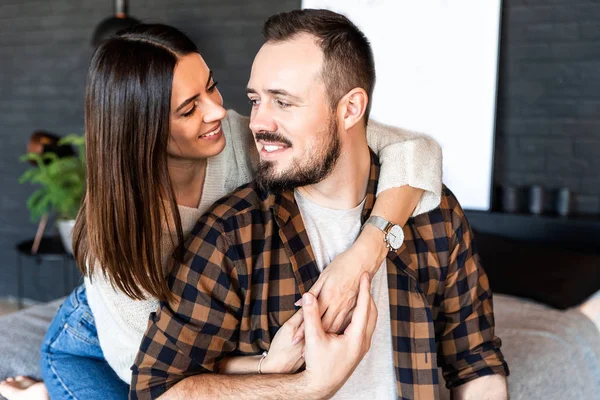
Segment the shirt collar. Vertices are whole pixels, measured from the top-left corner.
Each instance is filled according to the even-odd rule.
[[[319,273],[308,235],[299,209],[292,190],[279,193],[270,193],[267,202],[279,227],[279,235],[283,245],[287,248],[298,287],[301,294],[307,292],[318,279]],[[363,224],[372,211],[375,200],[379,173],[379,163],[375,154],[371,151],[371,164],[364,209],[362,215]]]
[[[300,212],[295,199],[293,190],[276,193],[270,193],[267,202],[273,211],[273,215],[275,216],[280,227],[288,223],[289,220],[300,214]],[[380,169],[379,160],[376,154],[370,149],[370,168],[366,194],[365,204],[361,218],[363,224],[370,215],[375,202]]]

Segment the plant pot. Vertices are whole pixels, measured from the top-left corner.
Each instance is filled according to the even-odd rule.
[[[72,241],[72,237],[73,229],[75,224],[75,220],[61,220],[57,221],[57,225],[62,242],[66,252],[72,255],[73,253]]]

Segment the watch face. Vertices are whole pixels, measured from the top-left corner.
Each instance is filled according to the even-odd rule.
[[[404,235],[403,231],[401,227],[397,225],[394,225],[390,230],[387,237],[387,240],[390,246],[395,250],[399,249],[402,245],[404,239]]]

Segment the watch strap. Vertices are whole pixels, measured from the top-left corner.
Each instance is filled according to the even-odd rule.
[[[390,231],[389,230],[393,224],[392,224],[383,218],[378,216],[370,216],[365,223],[364,225],[363,223],[363,229],[365,225],[370,224],[376,227],[381,230],[386,234]]]

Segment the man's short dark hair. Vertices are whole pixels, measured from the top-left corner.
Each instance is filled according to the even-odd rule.
[[[335,108],[341,98],[354,88],[362,88],[367,92],[369,99],[365,113],[365,125],[368,119],[371,107],[372,95],[375,83],[375,70],[373,54],[369,41],[361,31],[346,17],[332,11],[326,10],[304,9],[281,13],[272,16],[265,22],[262,32],[263,36],[267,42],[277,42],[289,40],[302,33],[308,33],[315,37],[323,52],[324,58],[322,69],[322,77],[326,87],[331,107]]]

